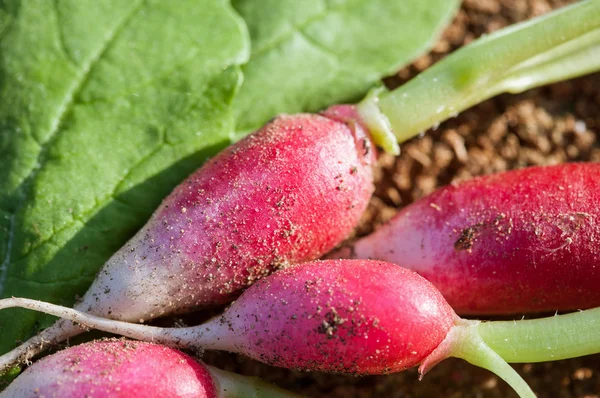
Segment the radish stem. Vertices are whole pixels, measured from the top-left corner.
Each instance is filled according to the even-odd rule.
[[[75,309],[31,299],[23,298],[0,299],[0,310],[8,308],[26,308],[63,318],[77,324],[81,328],[95,329],[135,339],[176,348],[192,349],[200,352],[206,349],[228,350],[232,348],[231,341],[223,337],[228,336],[227,326],[217,321],[209,322],[199,326],[179,328],[166,328],[126,322],[101,317],[86,313]]]
[[[10,298],[0,300],[0,309],[19,307],[34,310],[66,319],[78,324],[82,328],[91,328],[136,339],[179,348],[189,346],[189,342],[181,343],[181,337],[189,328],[164,328],[131,323],[109,319],[85,313],[74,309],[36,300],[24,298]]]
[[[389,119],[380,111],[377,103],[379,100],[378,94],[386,91],[383,87],[372,90],[358,106],[358,112],[364,124],[369,128],[373,141],[379,145],[385,151],[394,155],[400,155],[400,150],[398,142],[391,127]]]
[[[266,382],[259,378],[244,376],[229,372],[207,365],[209,371],[218,386],[218,390],[222,391],[221,398],[243,398],[247,397],[262,398],[293,398],[302,396],[279,388]]]
[[[423,363],[419,369],[422,376],[429,368],[436,364],[428,362],[442,360],[447,357],[454,357],[463,359],[472,364],[486,369],[491,371],[507,382],[521,398],[535,398],[535,395],[529,386],[515,370],[496,352],[488,346],[478,333],[477,327],[481,322],[475,321],[459,319],[456,325],[451,329],[446,338],[440,345]]]
[[[477,327],[478,333],[488,346],[509,362],[538,362],[559,360],[593,354],[600,353],[600,308],[538,319],[511,321],[497,321],[480,323]]]
[[[534,87],[579,76],[600,70],[600,0],[590,0],[580,2],[540,17],[501,30],[481,38],[452,54],[394,91],[381,93],[377,96],[368,96],[359,106],[359,111],[370,129],[369,120],[385,120],[389,122],[398,141],[402,142],[476,104],[503,92],[518,93]],[[376,138],[375,142],[385,148],[386,139],[382,145]]]

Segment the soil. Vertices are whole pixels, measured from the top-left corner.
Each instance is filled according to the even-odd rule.
[[[382,154],[377,171],[377,188],[368,210],[356,232],[357,236],[367,234],[379,224],[389,219],[402,207],[443,185],[480,175],[533,165],[543,165],[574,161],[600,161],[600,143],[596,136],[600,131],[600,73],[529,91],[519,95],[502,95],[487,101],[442,124],[439,128],[402,145],[402,153],[398,158]],[[220,367],[248,375],[256,375],[293,391],[317,397],[516,397],[513,391],[501,380],[490,372],[456,359],[446,360],[429,372],[422,381],[418,381],[416,369],[393,375],[357,378],[311,373],[292,372],[263,365],[236,355],[208,352],[203,359]],[[465,0],[455,19],[431,52],[385,81],[391,87],[398,86],[453,51],[483,34],[492,32],[504,26],[542,14],[570,2],[559,0]],[[516,369],[540,397],[600,397],[600,354],[571,360],[534,364],[516,364]]]

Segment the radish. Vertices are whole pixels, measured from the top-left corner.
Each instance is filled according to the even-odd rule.
[[[69,348],[42,359],[31,366],[8,386],[0,395],[1,398],[48,397],[74,398],[83,397],[122,397],[167,398],[171,397],[214,398],[259,396],[266,397],[296,397],[297,395],[280,389],[254,378],[240,376],[211,367],[198,362],[186,354],[171,348],[143,342],[112,339],[93,342]]]
[[[306,263],[277,272],[259,281],[248,289],[222,314],[202,325],[183,328],[161,328],[106,319],[72,309],[27,299],[0,299],[0,309],[17,306],[41,311],[67,318],[84,326],[176,347],[225,350],[242,354],[271,365],[307,371],[319,371],[355,375],[382,374],[400,371],[420,364],[421,375],[439,361],[450,356],[460,357],[493,371],[506,380],[524,397],[534,396],[531,390],[515,371],[484,340],[479,332],[480,322],[460,319],[433,285],[417,274],[394,264],[370,260],[331,260]],[[553,344],[540,337],[542,347],[553,348]],[[522,330],[529,321],[518,322]],[[487,338],[492,340],[497,337],[492,331]],[[551,328],[546,328],[554,339]]]
[[[376,155],[368,136],[361,126],[353,106],[335,106],[326,111],[327,116],[302,114],[291,116],[279,116],[260,130],[222,152],[185,180],[166,198],[145,226],[103,266],[93,284],[75,308],[92,314],[126,321],[141,322],[160,316],[184,312],[210,305],[225,303],[239,295],[240,291],[274,270],[319,257],[334,247],[350,233],[362,214],[373,191],[372,166]],[[59,321],[16,349],[0,357],[0,371],[14,363],[25,361],[46,347],[83,332],[81,328],[67,321]]]
[[[343,249],[330,257],[371,258],[393,262],[416,271],[434,284],[459,314],[500,314],[581,309],[600,306],[600,211],[597,202],[600,192],[600,163],[582,163],[530,168],[481,177],[443,188],[403,209],[389,222],[370,235],[357,240],[349,249]]]

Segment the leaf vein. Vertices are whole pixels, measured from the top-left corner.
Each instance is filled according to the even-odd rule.
[[[58,284],[70,284],[74,282],[74,281],[78,281],[83,280],[88,281],[93,278],[94,273],[91,275],[84,275],[62,280],[50,280],[42,281],[23,278],[15,276],[11,276],[7,279],[28,283],[28,284],[41,285],[39,286]]]
[[[130,168],[126,172],[123,178],[121,178],[116,187],[112,192],[108,194],[102,199],[96,199],[94,205],[87,210],[77,215],[72,215],[71,220],[67,222],[60,228],[53,229],[47,237],[29,248],[26,253],[25,253],[17,259],[14,259],[14,262],[18,262],[26,257],[43,245],[49,243],[52,239],[54,237],[72,226],[78,222],[82,224],[82,228],[88,228],[87,223],[91,215],[93,215],[97,210],[106,205],[112,200],[116,200],[129,207],[136,209],[136,207],[130,204],[118,199],[114,196],[118,189],[135,168],[160,151],[164,147],[169,145],[164,139],[164,137],[161,137],[161,141],[155,149],[138,161]]]
[[[58,10],[58,0],[54,0],[54,5],[52,8],[54,12],[54,19],[57,33],[56,36],[58,45],[68,62],[72,64],[73,66],[77,66],[77,62],[72,58],[70,53],[68,52],[65,44],[65,40],[63,31],[61,27],[61,19],[60,14]]]
[[[325,3],[324,5],[324,11],[307,19],[301,23],[297,25],[290,23],[291,29],[278,37],[268,45],[259,49],[255,52],[251,53],[251,58],[257,58],[279,46],[282,43],[292,37],[293,34],[299,31],[302,31],[312,23],[326,17],[328,13],[346,9],[343,7],[331,8],[327,8]]]
[[[0,294],[1,294],[7,278],[8,271],[8,267],[10,260],[10,251],[11,253],[14,237],[14,235],[15,215],[14,213],[10,215],[9,226],[9,230],[6,247],[6,253],[5,257],[0,265]]]
[[[164,129],[159,129],[160,134],[159,141],[155,149],[151,151],[146,155],[136,162],[126,173],[120,180],[116,186],[113,191],[109,196],[114,198],[114,195],[118,192],[120,188],[132,173],[136,169],[161,150],[166,146],[170,146],[166,139],[166,134]]]
[[[15,18],[13,15],[7,13],[9,20],[3,28],[4,29],[0,29],[0,43],[4,38],[4,37],[6,34],[10,29],[14,22]]]
[[[334,53],[329,49],[325,47],[320,43],[311,37],[310,37],[304,30],[300,29],[296,31],[303,36],[303,38],[314,48],[332,59],[338,69],[340,65],[340,60],[338,55]]]

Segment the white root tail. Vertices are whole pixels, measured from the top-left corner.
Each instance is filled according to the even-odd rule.
[[[0,357],[0,374],[2,374],[12,367],[22,363],[28,363],[31,358],[44,351],[48,348],[62,341],[66,340],[83,332],[81,328],[71,322],[61,319],[53,325],[34,336],[16,348]],[[3,301],[14,299],[8,299],[4,300],[0,300],[0,308],[10,308],[8,307],[2,307]]]
[[[104,318],[66,307],[27,298],[9,298],[0,300],[0,310],[14,307],[30,309],[63,318],[49,328],[41,332],[10,352],[0,357],[0,375],[12,366],[26,362],[34,356],[52,345],[81,333],[88,329],[95,329],[132,338],[175,347],[197,348],[193,343],[195,331],[197,332],[198,328],[163,328],[136,324]]]

